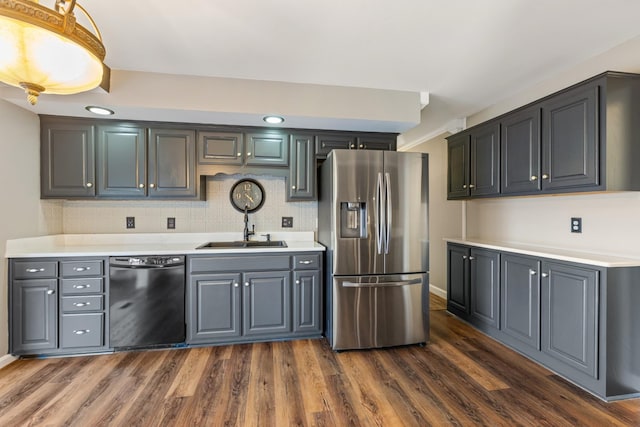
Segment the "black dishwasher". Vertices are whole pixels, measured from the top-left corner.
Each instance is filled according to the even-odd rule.
[[[110,283],[109,287],[110,311],[110,346],[117,350],[141,348],[176,346],[185,342],[185,256],[134,256],[132,257],[110,257]]]

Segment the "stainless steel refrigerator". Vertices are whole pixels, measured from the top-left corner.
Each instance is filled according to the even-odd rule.
[[[326,246],[325,319],[325,332],[334,350],[386,347],[426,342],[429,336],[428,245],[428,158],[426,154],[365,150],[333,150],[320,168],[320,188],[318,220],[319,241]]]

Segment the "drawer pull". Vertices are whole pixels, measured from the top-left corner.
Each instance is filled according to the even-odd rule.
[[[76,289],[85,289],[90,288],[90,284],[81,284],[79,285],[73,285],[73,288]]]
[[[77,272],[82,272],[87,271],[91,269],[91,267],[74,267],[73,270]]]
[[[82,335],[86,334],[90,332],[90,330],[86,329],[82,330],[73,330],[73,333],[77,335]]]
[[[43,272],[46,270],[43,268],[27,268],[26,271],[28,273],[36,273]]]
[[[74,305],[72,306],[78,307],[82,307],[89,306],[90,304],[90,302],[77,302],[72,304]]]
[[[313,263],[313,261],[309,260],[302,260],[298,262],[300,263],[298,264],[308,265]]]

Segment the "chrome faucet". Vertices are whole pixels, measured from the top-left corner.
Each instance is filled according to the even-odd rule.
[[[245,205],[244,210],[244,241],[249,241],[250,237],[251,236],[255,234],[255,224],[252,225],[252,229],[253,230],[249,231],[248,224],[249,220],[248,219],[248,207],[249,206]]]

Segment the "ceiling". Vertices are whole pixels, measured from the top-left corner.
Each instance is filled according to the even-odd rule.
[[[107,51],[106,63],[117,76],[119,70],[169,74],[176,80],[190,76],[243,79],[418,93],[429,92],[431,99],[446,100],[447,114],[436,114],[426,129],[439,129],[445,121],[471,115],[522,89],[640,35],[640,3],[636,0],[342,0],[195,0],[171,1],[79,0],[95,20],[101,32]],[[4,87],[0,93],[1,97],[38,113],[74,115],[69,108],[74,97],[42,96],[38,106],[32,108],[11,88]],[[185,107],[182,99],[178,121],[203,122],[202,110],[226,110],[222,102],[211,108]],[[123,105],[129,118],[147,117],[172,108],[164,105],[145,115],[140,113],[149,105]],[[113,100],[104,94],[97,94],[99,100],[117,110],[117,79],[112,79]],[[379,130],[377,124],[384,116],[360,121],[356,130]],[[417,120],[404,121],[394,130],[405,131],[420,121],[420,105],[414,101]],[[331,114],[322,114],[322,128],[331,127]],[[314,127],[314,113],[306,113],[309,127]],[[52,7],[54,0],[40,0],[42,4]],[[239,109],[235,107],[218,113],[230,113]],[[286,91],[304,86],[287,86]],[[335,128],[350,127],[343,122]],[[78,97],[80,104],[89,98]]]

